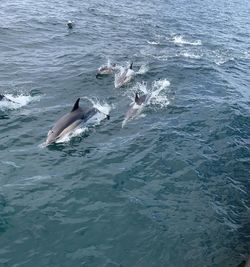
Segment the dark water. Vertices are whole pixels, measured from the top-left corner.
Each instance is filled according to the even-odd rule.
[[[0,266],[109,266],[226,267],[235,266],[250,253],[250,201],[249,196],[250,180],[250,116],[250,95],[249,91],[250,73],[250,2],[246,0],[219,1],[172,1],[161,0],[147,1],[89,1],[1,0],[0,5],[0,92],[15,97],[21,104],[16,106],[0,108]],[[69,111],[78,96],[97,97],[111,106],[111,119],[69,141],[46,148],[41,147],[51,126],[60,116]],[[146,81],[149,90],[157,80],[159,85],[169,80],[170,86],[162,91],[163,103],[146,107],[142,115],[121,128],[122,120],[130,102],[129,95]],[[114,89],[114,77],[95,79],[96,69],[108,60],[124,65],[133,59],[136,71],[143,65],[148,70],[136,76],[136,81],[127,88]],[[70,19],[75,21],[75,28],[69,31],[64,23]]]

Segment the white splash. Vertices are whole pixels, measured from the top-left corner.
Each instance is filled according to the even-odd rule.
[[[3,110],[13,110],[18,109],[24,106],[25,106],[31,102],[35,101],[39,101],[40,99],[40,97],[39,96],[35,96],[33,97],[29,95],[25,95],[19,94],[21,95],[3,94],[5,95],[7,99],[5,100],[4,98],[1,102],[0,100],[0,109]],[[9,99],[10,101],[6,100]]]
[[[151,45],[159,45],[160,43],[161,42],[153,41],[148,41],[147,39],[147,43]]]
[[[160,79],[162,80],[155,81],[152,86],[152,91],[150,100],[150,104],[154,106],[159,106],[157,107],[163,108],[167,107],[169,104],[170,103],[168,94],[163,94],[162,92],[167,89],[170,85],[170,82],[166,79]]]
[[[175,35],[172,39],[172,42],[176,43],[175,44],[180,46],[185,45],[191,45],[198,46],[202,45],[202,44],[201,40],[191,41],[184,39],[183,36],[179,35]]]
[[[163,80],[154,81],[151,88],[147,89],[147,85],[145,82],[139,83],[136,84],[133,88],[133,96],[129,96],[132,100],[129,110],[128,110],[122,123],[122,129],[127,123],[127,122],[140,116],[145,106],[160,106],[160,108],[166,107],[169,103],[169,99],[167,94],[163,94],[162,91],[169,87],[170,83],[167,79],[161,79]],[[140,90],[143,94],[147,95],[147,97],[144,103],[140,105],[136,104],[134,100],[134,96],[135,92],[139,92]]]
[[[141,64],[140,70],[139,68],[138,72],[135,73],[141,75],[147,73],[149,70],[149,66],[147,64],[143,64],[142,66]]]
[[[189,52],[181,52],[180,55],[186,58],[195,59],[200,59],[201,57],[202,56]]]
[[[61,138],[60,138],[54,143],[66,143],[70,141],[71,139],[71,138],[79,136],[83,135],[81,134],[85,132],[88,130],[88,127],[84,127],[80,128],[82,127],[78,128],[75,129],[71,132],[67,134]]]

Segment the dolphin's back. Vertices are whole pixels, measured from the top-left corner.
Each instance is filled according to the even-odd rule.
[[[97,113],[99,111],[95,108],[78,108],[78,109],[72,112],[66,114],[58,120],[52,129],[53,132],[57,133],[57,135],[59,135],[67,128],[73,124],[75,129],[80,123],[85,122],[91,117]]]
[[[77,109],[77,110],[66,114],[58,120],[51,130],[52,131],[57,135],[60,135],[60,133],[74,123],[75,127],[79,125],[84,118],[84,109],[81,108]]]

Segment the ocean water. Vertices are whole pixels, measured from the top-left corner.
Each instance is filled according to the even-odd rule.
[[[0,5],[0,91],[17,103],[0,102],[0,266],[9,267],[50,266],[191,267],[235,267],[250,254],[250,115],[250,2],[246,0],[189,1],[179,0],[126,1],[14,0],[1,0]],[[81,129],[62,142],[46,147],[42,146],[49,130],[56,120],[69,111],[78,97],[86,97],[110,112],[110,120],[104,120],[90,127]],[[109,61],[124,67],[134,61],[135,79],[128,86],[115,89],[113,75],[96,79],[96,69]],[[154,93],[155,97],[137,116],[122,128],[122,123],[136,91]],[[67,20],[75,21],[75,27],[69,31],[66,25]],[[81,105],[90,105],[83,98]]]

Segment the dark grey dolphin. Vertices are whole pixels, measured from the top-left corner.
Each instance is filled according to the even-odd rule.
[[[128,120],[130,120],[137,116],[141,112],[143,108],[148,102],[151,96],[151,94],[145,94],[140,96],[137,92],[135,95],[135,97],[134,102],[130,109],[128,110],[122,123],[122,127],[124,127]]]
[[[135,96],[135,102],[137,105],[141,105],[145,103],[149,96],[149,94],[145,94],[141,96],[140,97],[138,93],[136,93]]]
[[[99,112],[100,113],[101,113],[98,109],[93,107],[89,108],[83,108],[79,107],[79,104],[80,98],[78,98],[70,112],[66,114],[57,121],[53,127],[48,133],[47,139],[46,141],[46,145],[53,143],[64,136],[70,133],[80,125],[81,123],[86,122],[92,117]],[[109,115],[105,114],[107,118],[108,119],[109,119]]]

